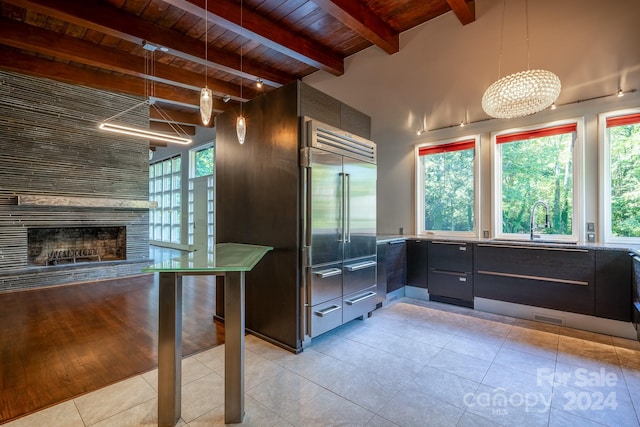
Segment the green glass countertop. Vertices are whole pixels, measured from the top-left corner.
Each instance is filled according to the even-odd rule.
[[[197,250],[176,258],[169,259],[142,269],[145,272],[213,272],[244,271],[250,271],[262,258],[267,252],[273,249],[273,247],[234,243],[218,243],[213,251],[201,250]]]

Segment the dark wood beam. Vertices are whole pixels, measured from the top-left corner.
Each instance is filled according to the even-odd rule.
[[[45,59],[19,52],[12,48],[0,46],[0,68],[29,75],[48,78],[68,83],[81,85],[98,89],[123,93],[144,97],[149,93],[145,89],[145,80],[137,77],[115,75],[104,72],[83,68],[66,63]],[[197,109],[199,105],[199,92],[159,83],[155,85],[154,99],[170,104],[175,104]],[[213,108],[216,112],[224,111],[230,105],[215,97]]]
[[[196,130],[195,126],[179,125],[172,125],[168,123],[162,122],[150,121],[149,125],[149,129],[153,131],[164,132],[174,134],[176,128],[180,133],[192,136],[196,134]]]
[[[350,0],[313,0],[316,5],[363,37],[379,47],[389,54],[393,54],[399,52],[399,35],[388,24],[383,21],[362,3],[358,1]]]
[[[460,22],[464,25],[468,24],[475,21],[475,2],[473,1],[468,2],[465,0],[447,0],[447,2],[458,18]]]
[[[100,32],[141,45],[144,40],[154,45],[169,48],[169,54],[194,62],[205,65],[205,43],[174,30],[167,28],[162,28],[151,22],[108,5],[101,1],[95,0],[84,0],[80,2],[76,0],[3,0],[3,2],[12,4],[23,8]],[[240,72],[240,55],[219,49],[208,49],[208,66],[229,73],[249,79],[254,80],[259,76],[265,83],[276,87],[294,80],[295,76],[262,63],[247,58],[243,59],[243,73]]]
[[[52,31],[0,17],[0,43],[21,49],[69,61],[80,63],[158,82],[198,91],[204,84],[204,75],[188,71],[181,68],[155,62],[152,67],[145,67],[145,58],[102,46]],[[221,97],[227,94],[240,101],[241,92],[238,86],[220,80],[208,78],[208,86],[217,96]],[[257,96],[257,92],[251,88],[245,87],[242,92],[245,101]],[[149,69],[153,70],[153,74],[148,73]]]
[[[208,2],[208,21],[235,33],[240,34],[270,48],[297,60],[335,75],[342,75],[344,71],[344,61],[342,57],[328,50],[322,45],[286,29],[283,25],[270,20],[251,10],[243,8],[241,21],[240,4],[231,0],[213,0]],[[163,0],[166,2],[196,16],[202,16],[205,6],[205,0]]]
[[[194,112],[188,112],[176,110],[163,106],[161,108],[166,115],[171,119],[169,121],[166,116],[162,116],[155,108],[149,108],[149,117],[151,121],[158,122],[162,122],[166,123],[170,121],[176,123],[183,125],[198,125],[202,126],[199,112],[195,109]],[[212,119],[210,127],[213,127],[213,121]]]

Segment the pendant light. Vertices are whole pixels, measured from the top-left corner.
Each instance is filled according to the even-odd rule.
[[[526,28],[527,54],[527,70],[506,76],[493,83],[485,92],[482,99],[482,107],[487,114],[496,118],[514,118],[534,114],[547,108],[555,102],[561,92],[561,82],[557,75],[550,71],[537,69],[529,70],[529,37],[528,14],[528,2],[525,0]],[[499,76],[502,56],[502,43],[504,36],[504,27],[506,0],[503,0],[502,28],[499,61]]]
[[[212,91],[208,87],[208,16],[208,2],[205,0],[205,87],[201,89],[200,100],[200,110],[201,120],[204,126],[208,126],[211,120],[213,106]]]
[[[243,38],[242,40],[243,32],[243,1],[241,0],[240,5],[240,72],[240,114],[237,118],[236,123],[236,130],[238,141],[241,145],[244,143],[246,135],[246,120],[243,114]]]

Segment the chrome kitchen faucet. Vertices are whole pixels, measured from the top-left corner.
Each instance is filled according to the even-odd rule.
[[[531,211],[530,226],[530,240],[534,240],[534,237],[540,237],[539,235],[537,236],[534,233],[537,225],[535,222],[535,216],[534,216],[536,208],[540,205],[544,207],[545,213],[545,220],[544,227],[549,229],[549,219],[548,208],[547,204],[543,201],[540,200],[535,202],[533,206]]]

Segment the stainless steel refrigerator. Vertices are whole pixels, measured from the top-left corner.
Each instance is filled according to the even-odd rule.
[[[367,315],[376,308],[376,183],[377,179],[376,160],[376,145],[372,142],[329,125],[313,120],[305,120],[301,158],[302,170],[303,231],[302,235],[303,261],[303,291],[301,295],[303,305],[305,338],[317,336],[353,319]]]

